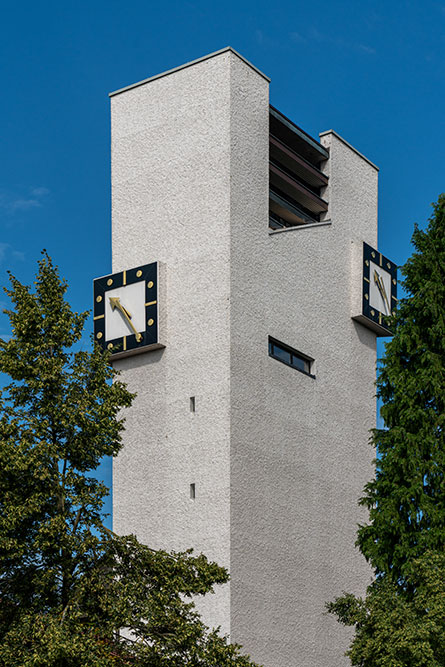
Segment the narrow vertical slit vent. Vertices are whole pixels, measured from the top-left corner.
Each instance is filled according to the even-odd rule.
[[[190,399],[190,410],[191,412],[195,412],[196,410],[196,405],[195,396],[191,396]]]
[[[196,495],[195,483],[191,483],[190,486],[190,497],[193,501],[195,499]]]

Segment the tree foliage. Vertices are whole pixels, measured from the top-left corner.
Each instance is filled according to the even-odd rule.
[[[348,653],[352,664],[362,667],[443,667],[445,663],[445,554],[441,552],[428,552],[414,561],[409,583],[416,594],[408,597],[403,588],[388,577],[381,577],[370,587],[364,601],[351,594],[347,594],[328,605],[328,611],[336,614],[340,622],[355,627],[355,637]]]
[[[434,212],[426,232],[416,228],[412,239],[415,251],[402,269],[407,297],[401,300],[392,322],[394,337],[387,345],[377,384],[377,394],[382,402],[381,414],[386,428],[375,430],[373,440],[379,454],[375,479],[368,484],[362,502],[370,511],[370,524],[360,527],[357,544],[378,573],[391,573],[395,581],[410,573],[411,563],[428,549],[444,548],[445,542],[445,277],[445,194],[434,207]]]
[[[67,286],[45,252],[39,266],[34,291],[10,275],[11,287],[6,290],[14,307],[8,311],[14,333],[8,342],[0,341],[0,370],[12,379],[1,395],[0,432],[0,665],[13,667],[101,667],[110,665],[155,666],[200,666],[215,665],[245,667],[253,664],[223,637],[205,626],[194,608],[193,597],[212,592],[215,585],[228,581],[227,572],[201,555],[194,558],[191,552],[168,554],[140,544],[134,536],[118,537],[103,527],[103,500],[109,489],[91,475],[104,455],[116,456],[121,447],[124,424],[121,409],[130,406],[133,398],[109,363],[109,357],[96,346],[92,352],[74,350],[81,337],[87,313],[74,313],[65,299]]]
[[[375,478],[367,484],[361,503],[369,510],[370,523],[359,527],[357,545],[374,569],[376,577],[364,601],[347,595],[328,605],[330,611],[337,614],[341,622],[355,626],[356,634],[349,654],[353,664],[365,667],[407,667],[444,665],[445,567],[445,228],[445,196],[441,194],[425,232],[416,227],[412,239],[415,250],[403,268],[403,283],[407,296],[401,299],[391,322],[394,335],[386,347],[377,382],[377,395],[381,399],[384,428],[374,430],[372,440],[378,452]],[[436,618],[441,619],[442,631],[431,630]]]

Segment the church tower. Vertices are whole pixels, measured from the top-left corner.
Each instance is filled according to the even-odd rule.
[[[96,336],[115,353],[113,362],[137,397],[127,414],[124,444],[113,469],[113,520],[116,533],[134,533],[150,547],[181,551],[191,547],[229,569],[232,581],[199,604],[207,624],[218,625],[256,661],[268,667],[340,667],[350,634],[324,613],[324,604],[345,590],[363,593],[372,573],[354,546],[357,523],[367,518],[357,506],[364,486],[373,474],[369,431],[376,423],[374,389],[377,335],[388,334],[384,318],[394,297],[394,265],[377,252],[377,167],[333,131],[323,132],[316,141],[269,104],[269,79],[230,47],[203,58],[111,94],[112,134],[112,226],[113,274],[95,282]]]

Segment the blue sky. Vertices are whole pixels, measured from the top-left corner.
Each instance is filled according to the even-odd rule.
[[[445,2],[425,1],[294,1],[154,2],[148,0],[32,1],[11,3],[2,0],[0,32],[1,93],[0,116],[1,157],[0,164],[0,285],[5,285],[7,268],[25,282],[31,282],[42,247],[47,249],[70,284],[69,298],[77,311],[91,308],[92,278],[111,271],[110,226],[110,140],[108,92],[227,46],[231,45],[271,78],[271,102],[313,136],[331,127],[380,167],[379,214],[379,247],[389,257],[401,265],[410,254],[410,239],[415,221],[423,226],[430,214],[430,205],[445,188],[442,151],[445,144]],[[9,335],[9,322],[0,314],[0,336]],[[100,471],[110,482],[110,462],[105,462]],[[0,307],[6,305],[0,293]]]

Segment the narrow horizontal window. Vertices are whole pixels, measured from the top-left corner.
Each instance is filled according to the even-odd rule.
[[[313,377],[315,377],[312,373],[313,359],[306,355],[274,339],[269,337],[269,356],[293,368]]]

